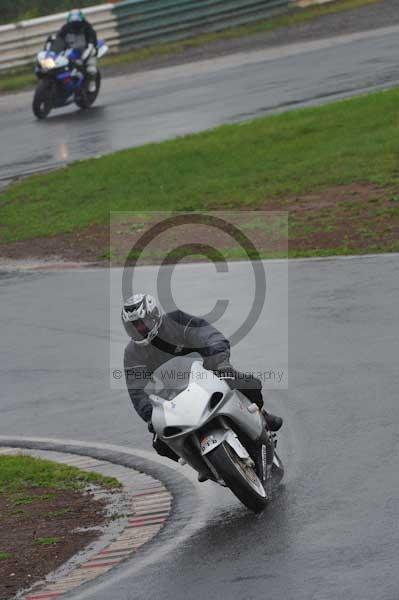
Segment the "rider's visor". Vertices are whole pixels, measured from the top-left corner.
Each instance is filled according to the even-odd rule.
[[[131,321],[132,326],[132,332],[131,336],[134,340],[138,341],[145,340],[149,335],[155,325],[154,319],[147,318],[145,319],[138,319],[134,321]]]

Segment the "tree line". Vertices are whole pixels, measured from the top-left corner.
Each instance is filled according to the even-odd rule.
[[[72,0],[0,0],[0,24],[11,23],[26,19],[34,18],[65,11],[75,8],[84,8],[90,6],[102,4],[102,0]]]

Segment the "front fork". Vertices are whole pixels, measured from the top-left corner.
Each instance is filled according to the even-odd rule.
[[[261,445],[256,448],[254,457],[256,468],[256,472],[263,485],[268,499],[271,500],[272,496],[272,472],[274,456],[274,450],[277,443],[276,435],[266,430],[265,430],[260,441]]]

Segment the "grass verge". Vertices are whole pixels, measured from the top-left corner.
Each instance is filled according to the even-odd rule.
[[[87,238],[90,245],[98,239],[98,231],[106,232],[98,246],[98,256],[109,257],[108,221],[110,211],[132,211],[227,210],[279,210],[289,212],[289,244],[291,256],[304,256],[399,250],[399,135],[399,89],[394,89],[315,108],[286,113],[239,124],[223,126],[211,131],[157,144],[153,144],[74,164],[61,171],[32,177],[8,188],[0,197],[0,243],[7,244],[26,239],[26,252],[34,248],[36,239],[69,234],[76,237],[67,240],[69,246],[79,243],[84,232],[92,229],[92,238]],[[235,248],[230,248],[228,256],[238,258]],[[251,223],[241,223],[243,228],[250,227]],[[136,225],[138,236],[141,228]]]
[[[61,538],[52,537],[49,537],[45,538],[39,538],[34,541],[34,544],[39,545],[46,546],[50,546],[57,545],[61,540],[62,542]]]
[[[8,552],[0,552],[0,561],[2,561],[9,560],[12,556],[12,554]]]
[[[94,472],[86,472],[73,467],[50,461],[23,455],[24,456],[6,456],[0,457],[0,493],[9,493],[13,495],[15,505],[28,504],[38,498],[22,494],[25,489],[39,488],[52,489],[70,489],[79,490],[90,484],[96,484],[108,488],[117,488],[121,486],[116,479],[103,476]],[[41,499],[52,499],[51,494],[45,494]]]
[[[116,54],[107,55],[100,63],[105,67],[114,67],[131,64],[157,57],[168,57],[182,54],[188,49],[201,47],[219,40],[227,40],[269,32],[281,28],[298,26],[312,21],[322,16],[350,10],[381,2],[383,0],[336,0],[330,4],[315,6],[304,9],[296,8],[291,9],[288,13],[243,26],[233,27],[223,31],[199,35],[179,42],[160,44]],[[33,63],[29,68],[23,67],[0,75],[0,93],[13,92],[31,88],[35,83],[36,79],[33,73]]]
[[[117,480],[94,473],[81,471],[76,468],[46,460],[38,459],[25,455],[0,456],[0,598],[10,598],[38,581],[42,581],[48,573],[56,569],[98,537],[101,533],[102,529],[108,522],[106,493],[102,494],[103,498],[97,498],[88,486],[92,483],[107,489],[113,494],[120,485]]]

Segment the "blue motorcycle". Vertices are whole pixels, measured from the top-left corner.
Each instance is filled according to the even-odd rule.
[[[58,38],[52,38],[46,46],[46,50],[41,51],[37,56],[35,72],[39,81],[35,91],[32,108],[35,116],[39,119],[44,119],[50,114],[51,110],[74,103],[82,109],[89,109],[97,98],[101,85],[101,75],[99,69],[97,74],[95,91],[89,92],[88,80],[84,62],[81,57],[81,52],[77,49],[66,49]],[[104,56],[108,50],[104,41],[99,41],[96,51],[97,58]]]

